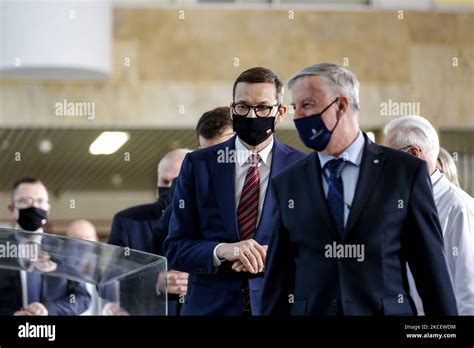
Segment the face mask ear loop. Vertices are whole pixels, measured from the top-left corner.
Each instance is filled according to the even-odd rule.
[[[331,129],[330,134],[332,134],[336,128],[341,118],[339,118],[336,123],[332,130]]]
[[[333,105],[338,99],[338,97],[325,108],[319,113],[317,114],[321,117],[323,113]]]
[[[338,97],[320,113],[321,116],[324,111],[325,111],[331,106],[338,100]],[[335,125],[331,131],[329,131],[331,135],[333,133],[337,126],[341,118],[339,117]]]

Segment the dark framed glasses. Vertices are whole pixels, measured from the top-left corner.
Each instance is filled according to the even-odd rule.
[[[263,118],[268,117],[276,106],[280,106],[280,104],[270,105],[254,105],[256,106],[249,105],[245,103],[232,103],[233,112],[237,115],[246,117],[250,112],[252,109],[257,117],[261,117]]]

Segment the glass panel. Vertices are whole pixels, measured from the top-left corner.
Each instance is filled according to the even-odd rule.
[[[50,315],[78,315],[83,314],[106,315],[167,315],[166,274],[166,259],[156,255],[106,244],[47,234],[0,228],[0,315],[10,315],[34,302],[38,302],[44,305]]]

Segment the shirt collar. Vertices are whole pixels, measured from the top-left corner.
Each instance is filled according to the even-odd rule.
[[[252,152],[247,149],[242,143],[238,136],[237,138],[236,136],[235,146],[237,163],[241,166],[242,166],[247,162],[248,158]],[[269,158],[272,148],[273,148],[274,140],[273,136],[271,136],[272,138],[270,143],[263,149],[259,152],[257,153],[259,154],[261,158],[263,163],[267,166],[268,166]]]
[[[443,175],[437,168],[434,173],[430,176],[431,182],[433,186],[443,177]]]
[[[364,138],[363,133],[359,130],[358,136],[356,138],[337,158],[343,158],[347,161],[353,164],[353,165],[360,166],[365,141]],[[319,160],[320,158],[321,168],[324,168],[325,164],[329,161],[336,158],[336,157],[318,152]]]

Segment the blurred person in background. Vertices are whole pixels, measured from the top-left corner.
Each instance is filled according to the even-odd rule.
[[[94,225],[90,221],[82,219],[72,221],[67,227],[66,230],[66,236],[73,238],[81,239],[94,242],[98,242],[98,237],[96,229]],[[99,307],[97,290],[95,285],[90,283],[86,283],[85,285],[88,291],[91,296],[91,303],[89,307],[85,312],[81,313],[81,315],[95,315],[99,313],[98,311]],[[82,255],[78,255],[82,265],[86,267],[91,264],[91,254],[87,253],[87,251],[94,252],[85,246],[80,245],[80,249],[85,253]]]
[[[158,164],[157,171],[157,193],[158,199],[155,203],[136,206],[126,209],[116,214],[113,220],[112,227],[108,242],[110,244],[129,248],[141,251],[162,255],[161,249],[157,249],[155,241],[156,228],[161,217],[166,208],[169,201],[169,195],[173,179],[177,177],[183,160],[185,156],[191,150],[185,149],[175,149],[165,154]],[[187,286],[188,274],[169,269],[166,276],[168,280],[168,294],[179,295],[183,293],[183,287]],[[176,312],[176,301],[175,303],[172,296],[169,305],[169,314],[172,315]],[[163,274],[159,274],[158,287],[163,291],[165,284]],[[111,310],[112,314],[117,311]]]
[[[177,149],[169,152],[160,160],[157,169],[157,189],[158,193],[156,202],[151,204],[147,204],[131,207],[117,213],[114,217],[108,243],[141,251],[149,252],[153,252],[153,234],[159,220],[166,206],[167,198],[173,179],[177,177],[183,160],[185,156],[191,150],[185,149]]]
[[[90,296],[83,284],[63,278],[54,276],[49,276],[45,273],[57,271],[62,266],[60,261],[52,257],[46,252],[40,250],[38,259],[34,261],[28,267],[24,264],[22,268],[29,268],[33,266],[36,270],[30,272],[5,269],[0,269],[0,313],[4,315],[77,315],[83,312],[88,308],[90,301]],[[26,177],[19,180],[13,185],[11,197],[12,201],[8,207],[9,214],[15,224],[15,228],[31,232],[44,233],[43,227],[47,222],[51,207],[47,190],[45,186],[40,180],[30,177]],[[31,240],[40,247],[45,245],[45,241],[37,236],[32,236]],[[23,289],[26,289],[26,298],[23,298]],[[19,264],[26,260],[18,259]]]
[[[434,198],[440,221],[444,240],[445,255],[449,273],[456,299],[459,315],[474,315],[474,201],[472,197],[460,188],[448,180],[446,176],[437,169],[437,163],[439,151],[439,139],[436,131],[428,120],[420,116],[403,116],[392,120],[385,126],[385,145],[409,153],[416,157],[426,161],[431,178]],[[409,275],[410,286],[417,309],[419,315],[424,313],[424,308],[411,275]]]
[[[68,226],[66,230],[66,235],[69,237],[87,240],[90,241],[98,242],[98,238],[96,229],[94,225],[90,221],[82,219],[78,219],[80,220],[75,220],[71,222]]]
[[[218,107],[206,112],[202,115],[198,121],[196,128],[196,132],[199,148],[206,148],[226,141],[235,135],[232,124],[232,120],[230,117],[230,111],[229,107]]]
[[[450,182],[459,187],[460,187],[458,178],[457,169],[454,161],[450,153],[444,148],[440,146],[440,151],[437,159],[436,168],[442,173],[443,173]]]
[[[196,134],[199,148],[206,148],[228,140],[235,135],[232,128],[232,120],[230,117],[230,111],[229,107],[219,107],[204,113],[199,120],[196,127]],[[169,271],[167,282],[168,292],[173,294],[169,296],[170,303],[169,308],[169,315],[179,315],[182,310],[182,305],[184,302],[184,296],[187,292],[188,288],[188,273],[180,272],[175,275]],[[172,212],[172,206],[168,205],[160,219],[156,231],[156,241],[154,242],[157,248],[154,252],[163,256],[163,243],[167,236]],[[176,179],[174,181],[167,199],[171,200],[175,185]],[[163,278],[160,284],[162,288],[165,283]]]

